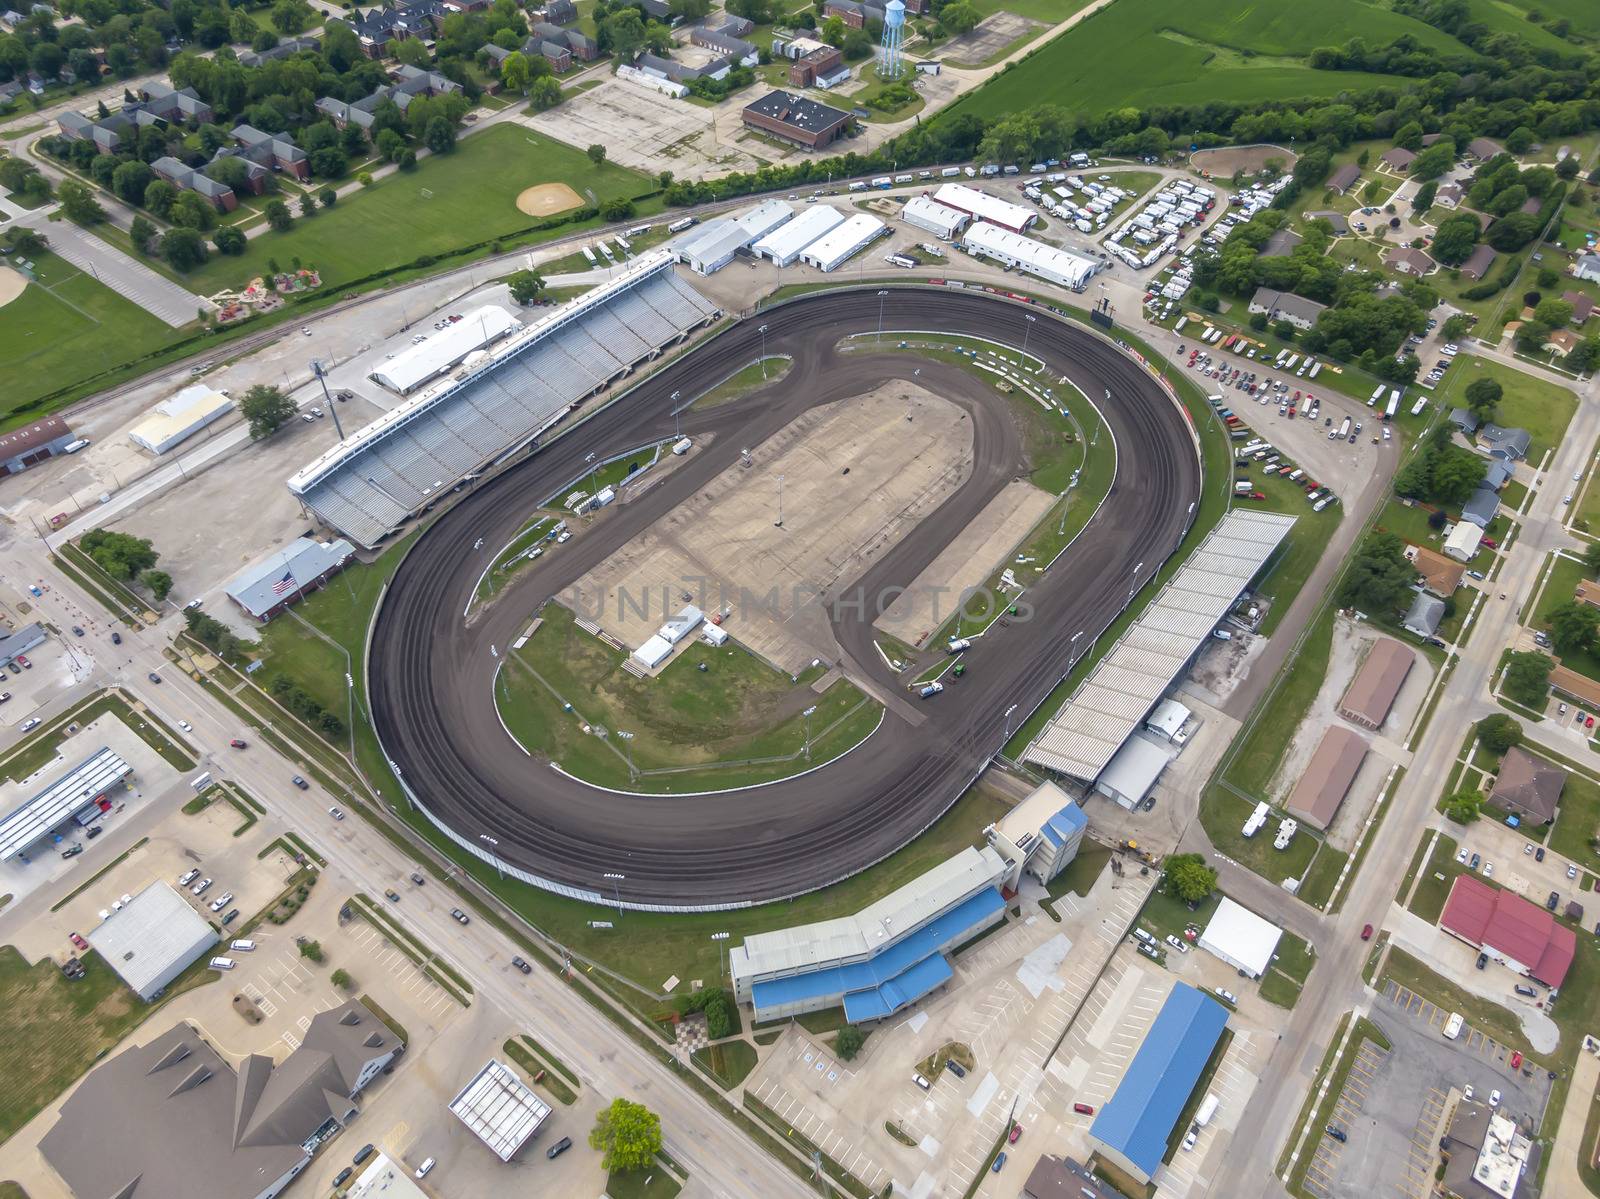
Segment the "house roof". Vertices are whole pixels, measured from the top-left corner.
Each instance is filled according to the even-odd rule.
[[[1600,583],[1586,579],[1580,579],[1575,587],[1574,600],[1596,607],[1600,607]]]
[[[71,434],[71,430],[60,416],[48,416],[0,437],[0,461],[8,460],[27,453],[39,447]]]
[[[1485,160],[1493,157],[1503,152],[1504,148],[1500,143],[1488,138],[1480,137],[1469,142],[1466,147],[1466,151],[1474,157]]]
[[[1481,278],[1485,275],[1496,259],[1497,254],[1491,247],[1485,244],[1478,244],[1467,259],[1461,264],[1460,269],[1462,273],[1474,278]]]
[[[1573,307],[1573,322],[1582,325],[1592,314],[1595,307],[1595,302],[1588,294],[1573,290],[1563,292],[1562,299]]]
[[[1260,309],[1270,314],[1295,317],[1314,323],[1327,306],[1290,292],[1263,287],[1258,287],[1252,298],[1250,305],[1252,309]]]
[[[1381,161],[1393,168],[1402,171],[1408,170],[1417,156],[1415,152],[1398,146],[1388,149],[1381,157]]]
[[[253,563],[226,584],[225,593],[253,615],[259,617],[298,595],[300,591],[347,561],[355,552],[351,543],[342,539],[323,543],[301,536],[285,547]]]
[[[1441,596],[1449,596],[1459,587],[1466,568],[1462,565],[1431,549],[1419,546],[1414,548],[1413,564],[1417,569],[1429,591]]]
[[[1600,683],[1563,665],[1557,665],[1550,671],[1549,680],[1553,688],[1594,708],[1600,708]]]
[[[1570,329],[1558,329],[1549,334],[1545,341],[1543,348],[1554,351],[1564,356],[1572,351],[1581,342],[1579,336]]]
[[[1488,948],[1526,967],[1530,976],[1553,988],[1560,988],[1572,963],[1576,944],[1573,931],[1557,922],[1547,910],[1509,891],[1491,885],[1468,873],[1456,877],[1439,920],[1440,927],[1475,945]]]
[[[1380,638],[1373,646],[1339,703],[1340,712],[1377,727],[1382,725],[1415,661],[1415,655],[1411,649],[1390,638]],[[1454,567],[1458,577],[1461,568]]]
[[[1406,270],[1419,275],[1427,273],[1436,267],[1434,262],[1424,251],[1412,247],[1396,246],[1385,255],[1385,263],[1393,268]]]
[[[1288,228],[1280,228],[1269,237],[1258,253],[1258,257],[1286,256],[1304,240],[1300,234]]]
[[[1059,1158],[1043,1153],[1034,1166],[1023,1186],[1023,1199],[1121,1199],[1121,1193],[1109,1187],[1080,1163],[1070,1157]]]
[[[1456,407],[1449,412],[1448,421],[1469,435],[1477,431],[1480,423],[1476,415],[1466,408]]]
[[[1443,618],[1445,607],[1443,600],[1419,591],[1402,620],[1402,627],[1423,636],[1432,636],[1436,631]],[[1481,537],[1481,529],[1477,530]]]
[[[1334,818],[1368,751],[1368,743],[1364,737],[1350,729],[1337,725],[1327,729],[1307,766],[1286,802],[1287,809],[1296,816],[1322,829],[1327,828]]]
[[[1498,493],[1488,487],[1480,485],[1474,491],[1462,509],[1462,517],[1485,528],[1498,512],[1499,502]]]
[[[1328,180],[1328,188],[1337,191],[1347,191],[1361,176],[1361,170],[1357,164],[1349,163],[1337,169]]]
[[[1519,747],[1514,747],[1505,754],[1494,788],[1489,797],[1491,802],[1505,810],[1528,814],[1543,824],[1554,820],[1567,775],[1566,771],[1528,753]]]
[[[1524,458],[1531,444],[1531,434],[1522,428],[1512,427],[1504,427],[1493,424],[1485,424],[1479,432],[1479,438],[1494,455]]]
[[[1347,219],[1344,214],[1331,210],[1311,212],[1306,214],[1308,218],[1326,220],[1331,227],[1335,235],[1343,236],[1350,232],[1350,227]]]

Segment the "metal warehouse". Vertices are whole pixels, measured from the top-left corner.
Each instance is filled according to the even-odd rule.
[[[508,1162],[536,1134],[552,1110],[507,1066],[492,1058],[449,1104],[450,1111],[504,1162]]]
[[[832,207],[820,204],[810,208],[773,232],[760,238],[752,248],[756,256],[769,258],[777,267],[787,267],[797,260],[806,247],[845,222],[844,216]]]
[[[1198,940],[1198,946],[1252,978],[1260,978],[1270,964],[1282,934],[1282,929],[1224,896]]]
[[[743,226],[729,218],[717,218],[706,222],[680,236],[670,248],[677,259],[699,274],[709,276],[731,262],[738,251],[750,243],[752,237]]]
[[[934,192],[932,199],[943,206],[966,213],[976,221],[990,223],[1015,233],[1022,233],[1036,218],[1036,214],[1029,208],[1004,200],[978,189],[960,183],[945,183]]]
[[[140,998],[149,1002],[220,939],[215,928],[198,914],[188,901],[165,881],[154,882],[109,916],[86,936],[93,948]]]
[[[1208,1062],[1228,1021],[1227,1009],[1191,985],[1177,981],[1111,1098],[1102,1108],[1090,1128],[1090,1139],[1110,1161],[1142,1183],[1148,1183],[1162,1164],[1169,1137]]]
[[[1174,753],[1168,746],[1136,732],[1125,741],[1095,782],[1095,791],[1129,810],[1137,808],[1145,799],[1171,761]]]
[[[91,823],[101,810],[101,801],[131,774],[131,768],[125,759],[103,746],[0,821],[0,862],[17,856],[75,817],[84,816],[80,823]]]
[[[962,239],[961,246],[970,253],[995,260],[1007,267],[1014,267],[1058,285],[1080,292],[1101,266],[1097,260],[1053,247],[984,221],[980,221],[969,228]]]
[[[887,227],[882,220],[859,212],[807,246],[801,255],[802,260],[824,272],[830,272],[887,231]]]
[[[1024,761],[1089,782],[1098,777],[1125,741],[1182,672],[1288,533],[1296,518],[1274,513],[1234,510],[1219,523],[1083,683],[1075,695],[1024,752]]]
[[[469,355],[522,328],[521,323],[505,310],[495,306],[482,306],[462,315],[463,319],[429,335],[427,339],[396,354],[376,368],[369,377],[403,396],[465,360]]]
[[[943,240],[951,240],[964,228],[970,219],[969,214],[941,203],[926,196],[917,196],[906,202],[902,212],[902,219],[908,224],[933,233]]]
[[[301,536],[282,549],[256,561],[226,584],[225,594],[256,620],[268,621],[344,567],[354,555],[354,548],[348,541],[340,539],[324,543]]]
[[[233,406],[231,399],[206,385],[200,384],[185,388],[172,397],[155,405],[150,415],[134,426],[129,433],[130,439],[136,444],[154,454],[163,454],[229,412]]]

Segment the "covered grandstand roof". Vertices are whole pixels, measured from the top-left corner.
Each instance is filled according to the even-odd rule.
[[[1559,923],[1551,913],[1518,895],[1466,874],[1456,877],[1439,920],[1439,927],[1474,945],[1486,948],[1525,967],[1529,976],[1553,988],[1560,988],[1575,956],[1576,942],[1573,929]]]
[[[644,359],[719,313],[719,308],[673,274],[671,253],[659,250],[640,257],[611,280],[555,310],[508,340],[485,362],[414,395],[303,468],[287,482],[290,490],[320,517],[359,545],[371,548],[428,503],[485,464],[526,444],[577,404]]]
[[[521,322],[500,307],[485,304],[464,314],[461,320],[409,347],[379,365],[370,375],[375,381],[401,394],[406,394],[466,359],[472,353],[522,328]]]
[[[1275,513],[1236,510],[1229,513],[1166,584],[1158,596],[1023,754],[1025,761],[1080,779],[1094,780],[1191,659],[1293,526],[1295,517]]]
[[[1161,1165],[1171,1131],[1216,1046],[1229,1016],[1220,1004],[1188,984],[1177,981],[1109,1102],[1105,1104],[1091,1126],[1091,1136],[1128,1160],[1149,1179]]]
[[[0,861],[8,860],[34,844],[129,775],[132,769],[123,758],[108,748],[102,747],[0,820]]]

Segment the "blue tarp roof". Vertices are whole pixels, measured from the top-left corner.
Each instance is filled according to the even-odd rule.
[[[821,996],[872,990],[903,974],[939,949],[952,938],[1003,910],[1005,903],[997,888],[989,887],[865,961],[757,983],[752,989],[752,1001],[757,1010]]]
[[[872,990],[849,993],[844,998],[844,1009],[847,1021],[855,1023],[886,1017],[901,1008],[920,999],[953,977],[953,971],[943,955],[936,953],[922,960],[895,978]]]
[[[1172,1129],[1206,1065],[1227,1022],[1227,1011],[1217,1002],[1186,983],[1178,982],[1160,1011],[1110,1101],[1104,1105],[1091,1126],[1091,1136],[1119,1152],[1150,1178],[1161,1164]]]

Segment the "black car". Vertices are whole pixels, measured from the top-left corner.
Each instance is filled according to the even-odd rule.
[[[1559,902],[1559,893],[1556,891],[1552,891],[1547,898],[1545,905],[1548,911],[1554,912]]]
[[[960,1079],[966,1077],[966,1070],[957,1062],[953,1059],[947,1059],[945,1064],[947,1069]]]
[[[119,645],[123,642],[119,632],[113,631],[111,634],[111,641],[113,645]]]
[[[511,960],[511,964],[520,971],[525,974],[531,974],[531,966],[525,960],[518,956],[514,956]]]
[[[345,1167],[335,1176],[332,1185],[336,1188],[342,1185],[354,1172],[353,1167]]]
[[[305,779],[297,774],[291,778],[294,785],[303,790],[308,790],[308,784]]]
[[[1342,1130],[1332,1125],[1328,1125],[1325,1130],[1328,1136],[1342,1143],[1347,1142],[1347,1134]]]
[[[546,1155],[548,1159],[554,1159],[571,1147],[572,1142],[570,1137],[563,1137],[549,1148]]]
[[[451,915],[459,924],[466,925],[470,923],[469,917],[460,909],[451,909]]]
[[[1476,961],[1476,968],[1480,970],[1485,970],[1489,956],[1484,952],[1480,952]]]
[[[80,626],[74,625],[71,628],[72,633],[76,636],[81,638],[85,635],[83,630]]]
[[[359,1165],[367,1159],[374,1151],[375,1146],[371,1143],[367,1143],[354,1155],[353,1162],[355,1165]]]
[[[159,675],[154,672],[149,672],[147,678],[152,682],[158,684],[162,681]]]
[[[231,910],[222,918],[222,923],[225,927],[230,924],[240,916],[240,910],[236,908]]]
[[[103,831],[103,827],[99,825],[93,825],[87,829],[85,834],[88,839],[92,839],[100,835]]]

